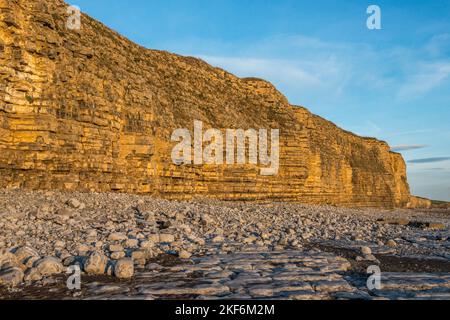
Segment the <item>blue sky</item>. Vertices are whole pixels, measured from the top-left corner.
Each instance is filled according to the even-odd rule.
[[[403,0],[379,1],[345,0],[335,1],[319,0],[313,1],[291,0],[243,0],[74,0],[71,4],[78,5],[84,11],[134,41],[148,48],[161,49],[185,55],[196,56],[240,76],[257,76],[271,81],[286,95],[292,104],[301,105],[346,129],[365,136],[373,136],[386,141],[402,153],[408,163],[409,180],[413,194],[440,200],[450,200],[450,0]],[[367,7],[373,3],[381,8],[382,30],[370,30],[366,27]]]

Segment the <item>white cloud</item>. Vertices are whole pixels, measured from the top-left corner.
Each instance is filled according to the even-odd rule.
[[[270,59],[235,57],[205,56],[200,56],[200,58],[205,60],[209,63],[223,68],[232,72],[241,77],[266,76],[274,80],[279,80],[289,82],[298,82],[309,85],[321,85],[322,83],[318,76],[295,64],[297,63],[288,60]]]
[[[425,50],[427,50],[429,54],[435,57],[437,57],[450,52],[450,33],[443,33],[445,34],[440,34],[433,36],[425,47]]]
[[[372,121],[368,120],[363,123],[363,124],[356,126],[349,127],[348,129],[353,132],[359,135],[369,137],[379,137],[380,135],[384,130],[377,124]]]
[[[417,73],[411,75],[411,76],[400,88],[397,95],[397,99],[403,101],[407,101],[424,95],[428,92],[442,84],[450,75],[450,62],[448,63],[432,63],[423,65],[418,69]]]
[[[389,133],[387,136],[387,138],[399,137],[400,136],[419,135],[422,135],[426,133],[430,133],[435,132],[435,130],[429,129],[424,129],[420,130],[416,130],[406,131],[401,132]]]
[[[324,92],[331,96],[337,96],[341,94],[344,87],[348,80],[344,65],[332,57],[326,60],[317,61],[311,60],[298,60],[267,58],[235,57],[214,56],[202,55],[199,57],[211,64],[222,68],[235,74],[240,77],[259,77],[272,82],[278,86],[291,89],[300,95],[317,95]]]
[[[450,34],[442,34],[431,38],[418,47],[407,47],[399,45],[381,49],[369,43],[326,41],[322,39],[300,35],[278,35],[248,43],[229,43],[205,39],[194,39],[178,45],[185,48],[184,52],[202,58],[212,64],[223,68],[242,77],[260,77],[272,82],[293,100],[292,103],[315,106],[339,104],[338,98],[345,97],[353,100],[357,95],[377,94],[401,103],[410,101],[423,96],[443,84],[450,74],[450,61],[442,54],[450,41]]]

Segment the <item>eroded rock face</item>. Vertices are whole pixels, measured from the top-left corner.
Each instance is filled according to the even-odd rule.
[[[410,200],[407,205],[408,208],[415,209],[428,209],[432,207],[432,202],[431,200],[419,197],[412,196],[411,195]]]
[[[0,0],[0,187],[19,187],[33,189],[54,189],[108,191],[151,194],[172,199],[190,199],[197,196],[231,200],[266,200],[361,206],[405,206],[409,201],[409,189],[406,179],[405,163],[400,155],[392,152],[386,143],[374,139],[359,137],[341,129],[301,107],[292,106],[270,83],[257,79],[241,79],[197,59],[143,48],[127,40],[98,22],[83,14],[80,31],[66,29],[67,5],[59,0]],[[254,165],[228,166],[177,166],[172,164],[171,153],[174,143],[170,141],[173,130],[179,128],[192,129],[194,120],[203,121],[205,128],[280,129],[280,169],[278,175],[266,177],[259,174],[260,168]]]

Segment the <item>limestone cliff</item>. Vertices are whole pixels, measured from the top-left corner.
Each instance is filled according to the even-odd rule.
[[[414,209],[428,209],[432,207],[433,205],[432,201],[431,200],[419,197],[412,196],[411,195],[410,200],[407,204],[407,208]]]
[[[198,196],[232,200],[251,200],[292,201],[350,206],[405,206],[410,198],[404,161],[400,155],[392,152],[386,143],[370,138],[362,138],[341,129],[301,107],[292,106],[270,83],[257,79],[242,79],[197,59],[140,47],[84,14],[80,31],[71,31],[66,29],[67,5],[59,0],[0,0],[0,187],[12,188],[90,190],[141,193],[176,199],[187,199]],[[261,176],[257,167],[252,165],[204,166],[175,166],[171,160],[171,132],[177,128],[192,128],[194,120],[201,120],[210,128],[280,128],[280,173],[272,177]]]

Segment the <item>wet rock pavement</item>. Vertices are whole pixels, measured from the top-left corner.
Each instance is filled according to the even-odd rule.
[[[0,211],[0,299],[290,299],[294,300],[375,299],[450,299],[450,245],[448,227],[450,215],[449,210],[402,210],[352,209],[279,203],[262,204],[228,203],[210,201],[174,202],[130,195],[10,191],[0,190],[0,199],[5,206]],[[68,290],[66,268],[78,266],[81,273],[81,290]],[[380,287],[370,290],[366,282],[374,270],[380,270]],[[18,202],[18,195],[24,201]]]

